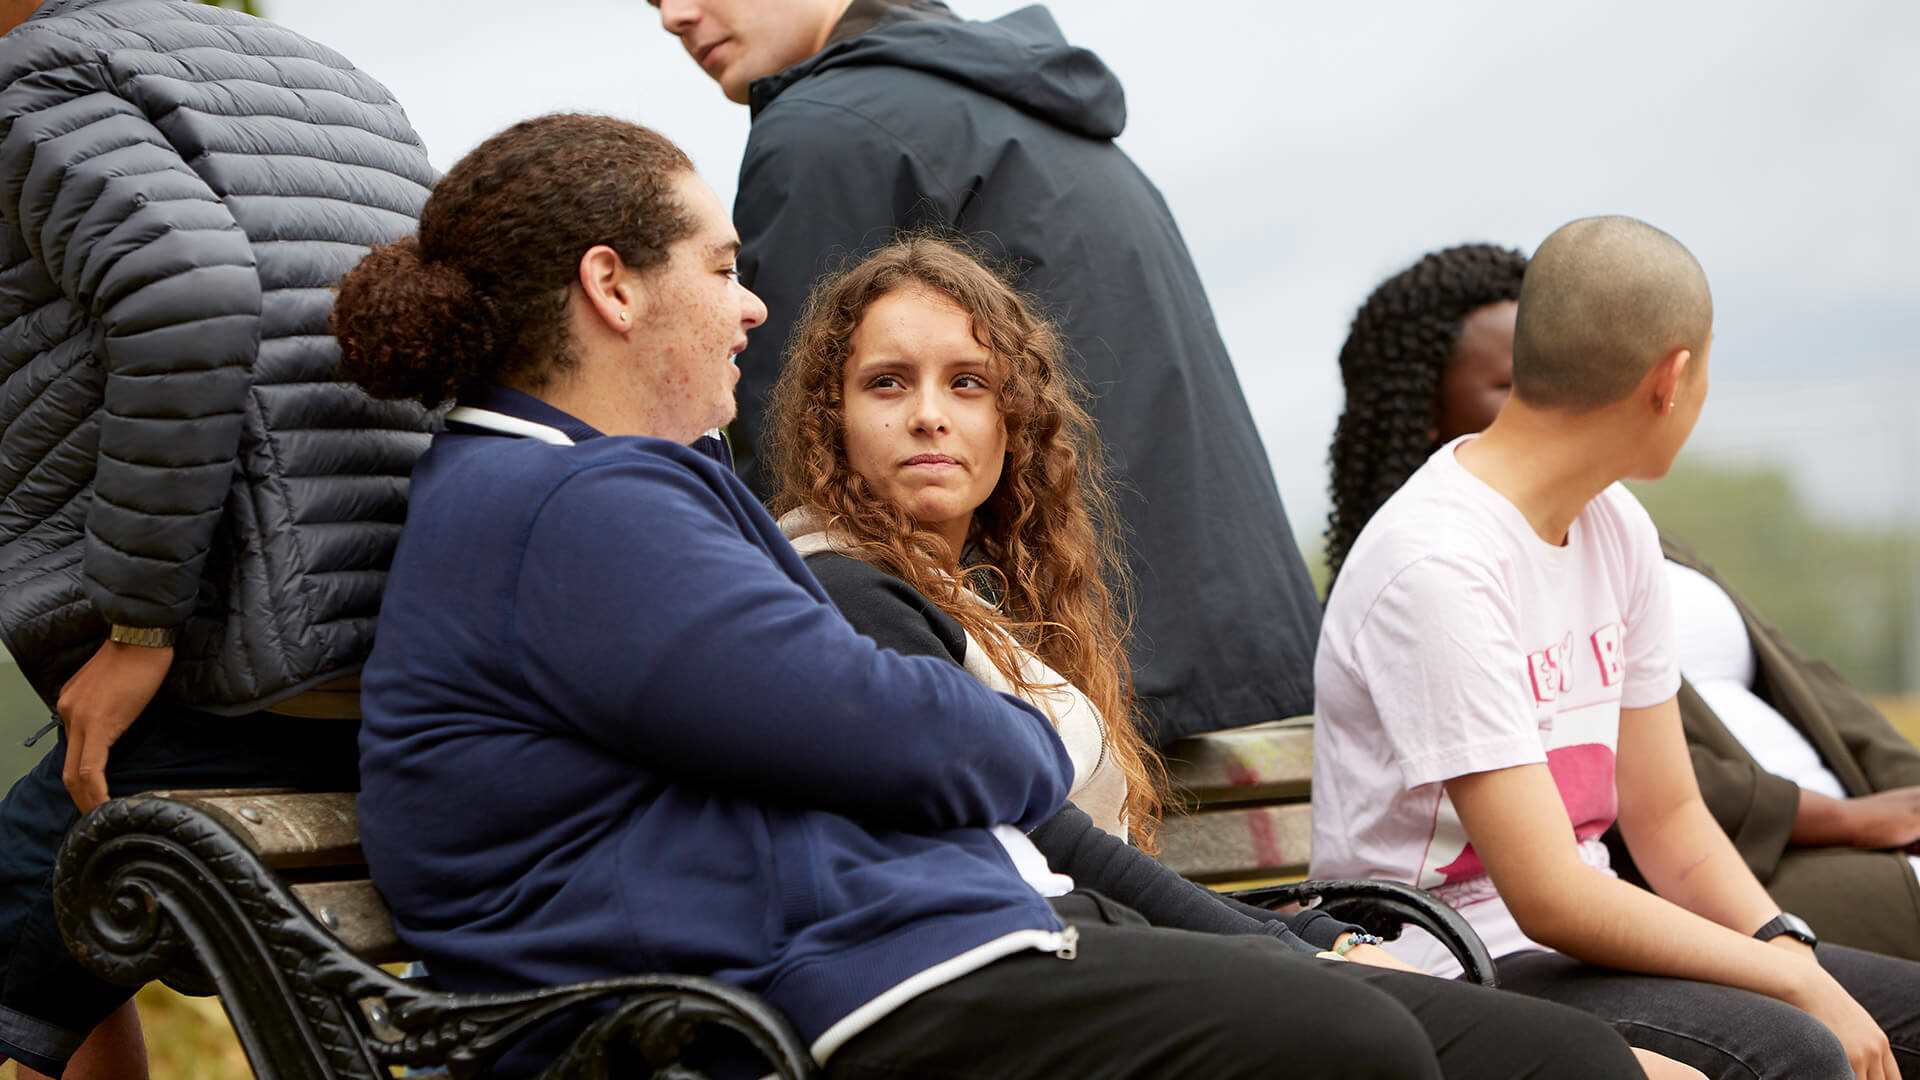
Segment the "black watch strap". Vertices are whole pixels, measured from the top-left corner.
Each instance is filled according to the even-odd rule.
[[[1781,936],[1788,936],[1811,947],[1817,946],[1819,942],[1811,927],[1801,918],[1790,913],[1783,912],[1757,930],[1753,936],[1760,941],[1768,941]]]

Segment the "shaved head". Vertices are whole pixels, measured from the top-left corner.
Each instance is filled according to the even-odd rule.
[[[1533,255],[1522,282],[1513,348],[1513,396],[1533,406],[1578,411],[1593,410],[1625,398],[1660,360],[1683,348],[1702,357],[1713,327],[1712,299],[1704,271],[1690,252],[1669,234],[1631,217],[1607,216],[1577,220],[1555,231]]]

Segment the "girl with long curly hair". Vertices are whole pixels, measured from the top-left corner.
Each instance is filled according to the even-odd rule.
[[[1358,311],[1338,358],[1347,401],[1331,443],[1332,507],[1325,541],[1331,573],[1337,576],[1356,537],[1381,506],[1444,442],[1481,430],[1491,421],[1510,390],[1514,319],[1527,258],[1518,251],[1487,244],[1466,244],[1431,253],[1378,286]]]
[[[816,292],[773,398],[772,451],[777,485],[773,508],[827,587],[870,566],[907,585],[961,634],[962,662],[991,685],[1023,696],[1049,711],[1076,762],[1075,798],[1100,827],[1151,851],[1161,809],[1164,774],[1136,719],[1124,641],[1126,580],[1115,515],[1095,430],[1066,365],[1058,333],[1001,280],[954,245],[926,236],[885,248]]]

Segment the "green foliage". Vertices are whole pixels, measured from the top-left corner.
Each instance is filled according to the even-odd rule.
[[[46,723],[50,712],[27,684],[17,668],[0,653],[0,792],[5,790],[43,756],[55,739],[54,733],[49,733],[31,749],[22,746],[22,741]]]
[[[260,16],[262,12],[260,5],[253,0],[200,0],[200,2],[213,6],[230,8],[241,11],[249,15]]]

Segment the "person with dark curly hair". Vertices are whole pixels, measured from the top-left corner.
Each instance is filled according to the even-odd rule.
[[[1835,943],[1920,961],[1920,752],[1872,702],[1830,667],[1802,653],[1683,544],[1663,535],[1680,649],[1680,707],[1693,767],[1708,807],[1772,897]],[[1348,403],[1331,451],[1335,510],[1328,534],[1328,560],[1336,567],[1373,513],[1426,459],[1427,449],[1383,454],[1358,432],[1375,432],[1379,442],[1412,447],[1483,431],[1507,399],[1513,376],[1514,295],[1527,261],[1517,252],[1478,243],[1432,253],[1381,284],[1362,307],[1340,356]],[[1613,831],[1606,836],[1624,874],[1632,872],[1624,846]]]
[[[1444,442],[1358,531],[1330,593],[1316,663],[1313,876],[1376,877],[1428,888],[1462,912],[1494,955],[1503,988],[1585,1009],[1615,1024],[1633,1042],[1716,1076],[1883,1078],[1920,1068],[1920,964],[1824,942],[1766,892],[1707,808],[1687,759],[1679,699],[1684,642],[1675,627],[1673,594],[1652,520],[1620,481],[1662,478],[1691,433],[1708,395],[1714,300],[1698,260],[1672,236],[1630,217],[1575,220],[1549,236],[1526,266],[1512,323],[1511,392],[1485,429]],[[1395,410],[1403,435],[1482,422],[1430,393]],[[1449,971],[1453,962],[1430,936],[1412,929],[1390,948],[1416,966]],[[1620,880],[1602,836],[1615,824],[1647,887]],[[1396,348],[1423,334],[1385,335]]]
[[[1326,558],[1336,577],[1355,538],[1381,505],[1446,441],[1484,429],[1497,413],[1511,386],[1512,335],[1526,257],[1517,251],[1488,244],[1466,244],[1429,254],[1379,285],[1358,311],[1338,359],[1347,402],[1331,442],[1332,506],[1326,536]]]

